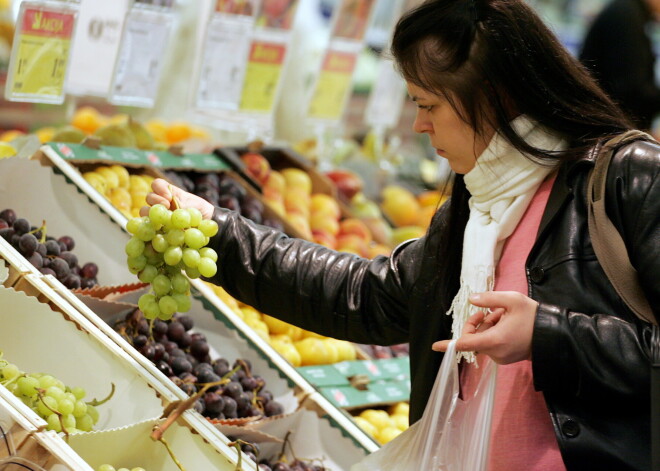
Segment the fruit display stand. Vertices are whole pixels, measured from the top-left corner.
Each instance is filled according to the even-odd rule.
[[[30,434],[38,432],[41,429],[35,425],[24,416],[25,411],[31,411],[25,404],[3,387],[0,391],[0,461],[10,456],[14,456],[17,450]],[[46,422],[42,420],[42,427],[46,427]],[[23,409],[23,414],[19,411]]]
[[[21,276],[30,273],[35,274],[39,274],[38,270],[17,252],[4,238],[0,237],[0,284],[6,287],[11,287],[19,280]]]

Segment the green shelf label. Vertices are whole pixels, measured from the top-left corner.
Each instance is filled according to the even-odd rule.
[[[93,149],[82,144],[62,143],[47,143],[60,157],[66,160],[105,161],[134,166],[149,166],[167,169],[186,169],[204,171],[213,171],[230,170],[231,168],[226,162],[214,154],[186,154],[178,156],[167,151],[146,151],[138,149],[108,146],[100,146],[100,149]]]

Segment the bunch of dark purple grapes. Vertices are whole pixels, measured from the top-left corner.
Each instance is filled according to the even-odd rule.
[[[0,235],[15,248],[36,268],[42,273],[53,275],[69,289],[90,288],[98,284],[97,278],[98,266],[91,262],[80,266],[77,256],[72,252],[75,245],[74,239],[69,236],[62,236],[57,239],[45,233],[45,224],[41,227],[32,226],[27,219],[17,217],[13,209],[6,209],[0,212]]]
[[[259,459],[260,449],[259,445],[255,443],[249,443],[238,439],[242,452],[256,463],[260,471],[327,471],[327,468],[321,465],[312,463],[296,458],[289,462],[279,458],[265,459]],[[228,436],[227,438],[232,442],[236,442],[235,438]]]
[[[261,201],[248,194],[247,190],[227,172],[215,173],[203,173],[166,171],[166,177],[176,185],[220,207],[237,211],[243,216],[258,224],[262,224],[283,231],[283,224],[278,220],[264,216],[264,206]]]
[[[115,325],[114,329],[120,333],[143,355],[154,363],[156,367],[190,396],[194,395],[207,384],[219,382],[224,379],[225,383],[212,386],[195,402],[194,407],[198,412],[210,419],[230,419],[279,415],[284,412],[282,405],[274,400],[271,392],[265,389],[266,383],[261,376],[252,374],[250,361],[243,359],[236,359],[232,365],[225,357],[211,360],[207,339],[203,334],[191,332],[193,325],[192,318],[186,315],[177,314],[170,321],[154,320],[152,328],[140,310],[136,309]]]

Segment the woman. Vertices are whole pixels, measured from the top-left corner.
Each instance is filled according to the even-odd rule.
[[[210,243],[219,252],[218,273],[212,280],[240,300],[302,328],[360,343],[391,344],[410,342],[411,382],[411,422],[421,417],[449,338],[459,338],[456,350],[463,351],[462,386],[468,389],[479,375],[471,362],[475,351],[500,363],[489,460],[489,470],[522,470],[649,469],[649,325],[638,320],[617,295],[594,256],[587,228],[585,182],[600,142],[631,127],[620,112],[528,7],[519,0],[431,0],[405,15],[396,26],[392,47],[393,55],[419,109],[413,129],[429,135],[431,143],[457,173],[450,200],[437,212],[425,237],[402,244],[390,256],[367,260],[296,239],[254,224],[157,180],[147,203],[169,205],[173,192],[183,206],[194,206],[219,223],[221,231]],[[660,305],[658,227],[660,148],[653,142],[637,141],[619,148],[609,168],[607,194],[608,214],[622,234],[651,306]]]

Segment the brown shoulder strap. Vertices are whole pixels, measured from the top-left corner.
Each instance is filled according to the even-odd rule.
[[[587,190],[588,206],[588,226],[592,244],[598,260],[616,291],[634,313],[642,320],[657,325],[658,323],[640,286],[637,272],[630,262],[625,244],[620,234],[607,215],[605,208],[605,193],[608,167],[614,152],[617,148],[629,141],[640,139],[652,139],[649,135],[640,131],[627,131],[604,144],[596,158],[595,165],[589,177]]]

